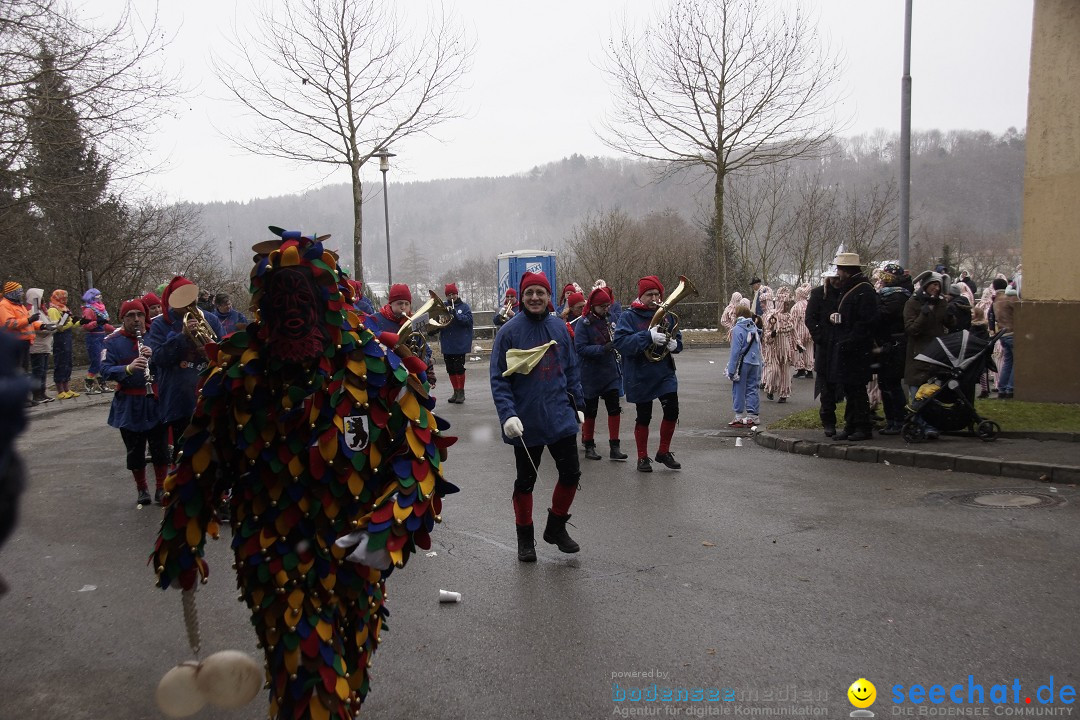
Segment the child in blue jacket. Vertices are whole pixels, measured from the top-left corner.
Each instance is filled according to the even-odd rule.
[[[759,399],[758,393],[762,369],[760,333],[751,316],[751,309],[745,305],[739,305],[736,310],[737,320],[732,330],[730,355],[724,376],[732,381],[732,401],[735,418],[728,426],[737,428],[758,425]]]

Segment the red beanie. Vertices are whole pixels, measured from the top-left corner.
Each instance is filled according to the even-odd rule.
[[[182,276],[175,276],[167,285],[161,295],[162,303],[162,308],[167,321],[172,322],[173,318],[170,312],[169,298],[174,291],[181,287],[188,285],[193,285],[192,281]]]
[[[583,293],[574,291],[570,294],[567,299],[566,304],[567,307],[571,307],[579,303],[585,302],[585,298]]]
[[[143,303],[149,311],[149,307],[153,305],[162,305],[162,301],[156,294],[152,292],[147,292],[141,299]]]
[[[452,283],[447,283],[444,288],[444,295],[454,294],[458,294],[458,290],[456,284]]]
[[[390,289],[388,302],[392,303],[396,301],[404,300],[412,303],[412,296],[409,287],[405,284],[393,284]]]
[[[145,315],[147,311],[142,299],[131,299],[122,303],[120,310],[120,318],[122,319],[129,312],[135,310],[141,312]]]
[[[550,295],[551,290],[549,282],[546,276],[543,272],[538,273],[526,272],[522,277],[519,286],[519,292],[523,295],[526,288],[539,285],[545,288]]]
[[[647,292],[654,289],[659,291],[662,297],[664,294],[664,287],[657,276],[646,276],[638,280],[638,297],[639,299]]]
[[[511,296],[516,297],[517,295],[517,291],[513,288],[508,288],[506,291],[506,296]]]
[[[610,305],[612,302],[612,296],[609,288],[605,287],[597,287],[590,292],[583,314],[588,314],[593,307],[606,304]]]

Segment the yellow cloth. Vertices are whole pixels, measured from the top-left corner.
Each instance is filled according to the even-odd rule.
[[[928,383],[921,386],[916,393],[916,400],[923,400],[932,396],[938,392],[941,388],[941,386],[936,384]]]
[[[555,340],[550,340],[549,342],[531,349],[511,349],[507,351],[506,356],[507,370],[502,373],[502,377],[506,377],[514,373],[528,374],[540,361],[549,348],[557,344]]]

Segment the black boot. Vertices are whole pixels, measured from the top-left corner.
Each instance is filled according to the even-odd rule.
[[[535,551],[534,530],[534,524],[527,525],[516,525],[518,545],[517,554],[518,560],[522,562],[537,562],[537,556]]]
[[[596,446],[594,441],[584,441],[585,459],[596,460],[600,460],[601,456],[596,451]]]
[[[464,392],[463,388],[462,388],[455,391],[456,402],[459,404],[463,404],[465,399]]]
[[[620,450],[620,440],[609,440],[610,450],[609,457],[613,460],[626,460],[628,456]]]
[[[566,524],[571,516],[569,514],[565,516],[561,516],[555,515],[549,508],[548,513],[548,520],[543,535],[544,541],[550,544],[556,544],[561,552],[568,553],[579,553],[580,547],[568,534],[566,530]]]

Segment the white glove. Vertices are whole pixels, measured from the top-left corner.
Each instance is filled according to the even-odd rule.
[[[577,416],[577,421],[579,425],[583,424],[585,420],[585,417],[583,411],[578,410],[576,414]]]
[[[675,351],[677,347],[677,341],[673,338],[668,341],[666,346],[668,351]]]
[[[335,545],[342,548],[356,547],[347,557],[346,560],[380,570],[387,570],[391,564],[389,553],[385,548],[378,550],[369,550],[368,546],[369,536],[365,530],[357,530],[349,534],[341,537],[335,541]]]
[[[510,438],[517,438],[523,436],[523,426],[517,415],[508,419],[503,425],[503,433]]]
[[[652,340],[655,345],[664,345],[666,341],[666,337],[664,333],[655,327],[649,330]]]

